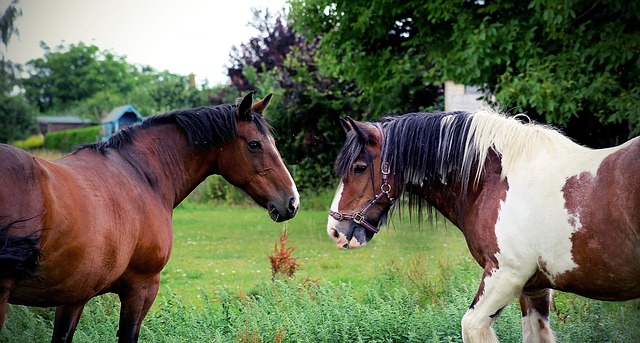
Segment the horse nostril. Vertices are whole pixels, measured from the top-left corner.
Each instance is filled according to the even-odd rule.
[[[331,231],[331,235],[335,238],[339,238],[339,233],[336,229],[332,229]]]
[[[296,201],[295,197],[291,197],[289,201],[288,208],[288,210],[292,213],[294,213],[296,210],[296,204],[295,206]]]
[[[347,249],[349,248],[349,244],[347,243],[345,243],[342,247],[342,248]]]

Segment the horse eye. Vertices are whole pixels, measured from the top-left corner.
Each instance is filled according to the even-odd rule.
[[[355,164],[354,171],[357,174],[362,174],[366,171],[367,167],[367,165],[363,165],[360,164],[356,165]]]
[[[252,151],[258,151],[262,149],[261,144],[259,141],[252,141],[248,142],[249,149]]]

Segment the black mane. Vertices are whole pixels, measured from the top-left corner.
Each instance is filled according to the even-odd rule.
[[[432,113],[412,113],[400,116],[382,118],[386,138],[383,147],[383,159],[390,164],[390,169],[395,175],[395,189],[403,189],[407,186],[431,185],[443,183],[453,170],[455,176],[459,178],[455,181],[462,181],[465,185],[469,177],[469,171],[464,160],[467,149],[467,142],[470,141],[469,132],[472,115],[466,112],[436,112]]]
[[[383,147],[383,160],[389,163],[394,179],[393,188],[399,192],[396,197],[407,197],[410,214],[417,210],[418,218],[422,216],[422,210],[426,207],[429,217],[433,219],[433,207],[415,192],[406,192],[409,188],[427,185],[433,188],[441,188],[450,176],[456,179],[448,181],[462,181],[463,188],[467,187],[469,173],[464,162],[472,114],[465,112],[435,112],[433,113],[413,113],[401,116],[383,118],[386,137]]]
[[[109,149],[118,150],[132,142],[134,137],[142,130],[159,125],[175,124],[183,130],[187,137],[189,144],[197,148],[206,149],[226,144],[237,136],[237,124],[235,115],[236,105],[221,105],[179,110],[149,117],[140,123],[121,130],[112,136],[106,141],[87,144],[77,148],[75,152],[82,150],[95,150],[105,155]],[[250,118],[257,126],[260,131],[264,134],[270,131],[270,127],[262,116],[251,111]]]

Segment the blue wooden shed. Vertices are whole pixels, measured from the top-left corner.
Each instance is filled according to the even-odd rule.
[[[125,105],[114,108],[101,122],[101,140],[104,141],[108,139],[112,135],[120,130],[143,120],[145,118],[131,105]]]

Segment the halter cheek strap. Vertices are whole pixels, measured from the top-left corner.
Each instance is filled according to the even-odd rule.
[[[338,221],[349,220],[353,220],[354,223],[358,224],[375,233],[379,232],[378,228],[366,221],[364,216],[370,209],[373,205],[385,196],[388,198],[389,202],[393,205],[395,199],[389,195],[391,188],[391,186],[388,181],[388,177],[390,173],[390,167],[388,162],[383,161],[381,166],[382,184],[379,191],[360,211],[353,213],[344,213],[333,211],[329,211],[330,216]],[[382,144],[384,136],[381,126],[377,123],[376,127],[378,128],[380,135]]]

